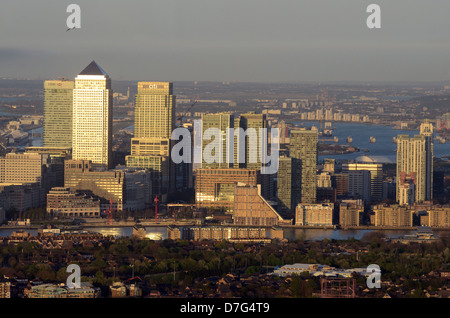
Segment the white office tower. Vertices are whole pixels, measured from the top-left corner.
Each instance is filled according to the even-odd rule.
[[[109,75],[93,60],[75,79],[75,88],[73,91],[73,131],[72,138],[73,160],[92,160],[93,167],[107,169],[112,168],[112,154],[111,150],[112,142],[112,128],[113,108],[111,82]]]

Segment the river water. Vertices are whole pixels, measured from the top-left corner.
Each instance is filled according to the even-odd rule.
[[[377,162],[384,163],[396,163],[396,154],[397,144],[393,143],[393,138],[403,134],[412,136],[420,132],[417,130],[405,130],[395,129],[389,126],[372,125],[356,123],[332,123],[333,129],[333,136],[326,139],[331,139],[336,136],[339,140],[338,144],[347,144],[346,140],[350,135],[353,140],[351,145],[360,149],[360,152],[340,155],[333,155],[319,156],[319,162],[325,158],[334,159],[357,159],[358,157],[365,156],[373,157]],[[450,142],[441,145],[438,141],[434,141],[434,157],[450,156]],[[306,122],[294,123],[306,127],[312,127],[310,126],[320,127],[320,122]],[[376,142],[371,144],[369,140],[371,136],[375,137]],[[326,143],[335,143],[332,141],[326,141]],[[363,149],[369,150],[365,153]]]
[[[291,241],[296,240],[301,240],[320,241],[324,239],[344,240],[353,238],[359,241],[364,235],[376,230],[346,230],[340,229],[336,230],[330,229],[308,229],[284,228],[284,238]],[[131,237],[133,231],[132,227],[94,227],[92,228],[85,228],[86,231],[98,233],[105,235],[110,235],[117,238],[124,237]],[[167,239],[167,227],[154,227],[151,226],[145,227],[146,231],[146,237],[153,240],[162,240]],[[411,234],[415,233],[415,230],[383,230],[383,232],[387,237],[396,238],[407,234]],[[0,237],[8,236],[18,229],[0,229]],[[37,229],[22,229],[25,231],[33,235],[37,235]],[[438,235],[440,233],[434,233]]]

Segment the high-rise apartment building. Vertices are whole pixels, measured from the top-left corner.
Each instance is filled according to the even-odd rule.
[[[283,216],[293,217],[297,204],[300,203],[301,187],[301,160],[294,158],[286,158],[279,158],[279,166],[277,176],[277,186],[278,210]]]
[[[173,93],[173,83],[169,82],[139,82],[136,96],[135,105],[134,137],[131,141],[131,155],[126,157],[126,164],[130,167],[136,167],[148,169],[152,171],[153,186],[153,193],[159,195],[161,200],[165,201],[168,193],[173,189],[175,181],[175,170],[171,160],[171,147],[172,149],[171,136],[172,132],[175,127],[175,113],[176,97]]]
[[[316,203],[317,173],[317,158],[318,152],[317,148],[318,140],[318,132],[314,130],[305,130],[295,130],[291,131],[290,144],[290,157],[298,159],[301,161],[301,197],[300,199],[302,203]]]
[[[267,149],[261,149],[262,131],[261,129],[267,128],[266,114],[244,113],[234,119],[235,138],[234,147],[234,167],[253,169],[261,169],[262,163],[260,156]],[[240,153],[242,150],[243,154]]]
[[[202,114],[202,165],[201,164],[202,169],[206,168],[221,169],[233,167],[233,159],[226,156],[231,153],[231,149],[228,147],[234,147],[234,143],[230,145],[227,141],[227,129],[234,128],[234,116],[230,113],[218,113],[216,114]],[[212,135],[209,141],[208,139],[210,137],[209,133],[214,136],[214,132],[220,132],[221,134],[221,140],[215,140]],[[205,134],[208,129],[214,129],[209,131]]]
[[[112,141],[113,93],[111,87],[111,80],[108,74],[93,60],[75,79],[75,87],[73,91],[73,125],[72,138],[73,160],[91,160],[93,165],[100,168],[107,169],[111,168],[112,164]]]
[[[235,118],[233,114],[229,113],[216,113],[214,114],[202,114],[201,141],[202,164],[201,165],[202,169],[226,169],[230,168],[241,169],[254,169],[260,171],[264,165],[261,156],[267,154],[268,147],[269,143],[267,134],[264,139],[262,133],[266,133],[267,125],[266,116],[263,114],[245,113]],[[274,195],[273,174],[261,174],[262,195],[267,199],[271,199]],[[261,141],[265,141],[263,146],[261,146]]]
[[[72,135],[73,97],[74,81],[62,80],[48,80],[44,82],[44,119],[43,142],[44,146],[47,147],[72,148]]]
[[[234,161],[233,168],[239,168],[254,169],[261,170],[265,164],[261,158],[268,153],[269,141],[268,130],[267,132],[268,125],[265,114],[257,114],[253,112],[249,112],[241,114],[234,119]],[[275,196],[274,183],[275,174],[261,174],[262,194],[264,198],[271,199]]]
[[[406,183],[411,183],[415,184],[415,202],[420,202],[425,200],[425,195],[426,187],[425,180],[426,176],[425,163],[426,158],[425,147],[425,136],[417,135],[411,138],[407,135],[399,135],[397,139],[397,186],[396,184],[397,202],[400,198],[400,185]]]
[[[432,157],[433,159],[432,130],[432,126],[428,123],[421,124],[421,134],[413,137],[406,135],[399,135],[397,139],[397,202],[400,198],[400,185],[407,183],[413,183],[415,191],[414,202],[420,202],[427,201],[432,199],[433,189],[432,180],[433,168]]]

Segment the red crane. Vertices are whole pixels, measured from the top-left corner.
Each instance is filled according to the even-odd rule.
[[[111,200],[110,199],[110,204],[107,208],[107,222],[108,224],[112,224],[113,212],[113,203],[115,203]]]
[[[157,224],[157,216],[158,204],[159,200],[157,194],[154,201],[155,203],[155,224]]]

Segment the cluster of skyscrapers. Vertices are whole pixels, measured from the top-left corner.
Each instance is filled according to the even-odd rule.
[[[73,80],[49,80],[44,82],[44,118],[43,147],[29,147],[22,153],[11,153],[2,159],[2,187],[7,186],[19,194],[3,201],[11,203],[6,208],[17,206],[20,211],[36,206],[43,206],[47,200],[47,211],[57,215],[78,216],[98,216],[107,210],[141,210],[149,207],[157,194],[164,202],[170,192],[176,189],[175,165],[171,164],[170,155],[172,145],[170,137],[175,124],[175,100],[172,83],[166,82],[139,82],[135,108],[135,133],[131,143],[130,155],[126,157],[126,166],[115,166],[112,153],[113,133],[113,95],[110,76],[93,60]],[[189,185],[189,181],[179,180],[180,187]],[[18,205],[16,201],[24,201],[24,198],[31,203]],[[21,200],[12,200],[13,197],[21,197]],[[185,165],[179,172],[184,172]]]
[[[317,131],[311,130],[298,130],[291,132],[290,155],[282,158],[275,158],[278,162],[278,170],[270,174],[263,173],[262,168],[267,163],[262,161],[260,154],[271,149],[271,145],[259,141],[264,140],[264,134],[268,125],[265,114],[243,113],[235,117],[230,113],[202,114],[202,135],[211,127],[220,130],[225,138],[228,129],[233,128],[234,132],[232,143],[226,138],[221,139],[222,147],[222,153],[218,154],[220,161],[209,162],[202,157],[201,168],[196,171],[196,200],[197,206],[219,209],[232,213],[234,205],[235,183],[242,183],[253,186],[260,185],[260,191],[263,198],[276,204],[278,212],[285,216],[293,215],[296,205],[301,202],[316,202],[317,151],[318,135]],[[230,147],[234,148],[233,160],[225,160]],[[208,153],[208,148],[211,143],[202,142],[202,154]],[[267,139],[271,143],[280,142],[271,136]]]
[[[313,129],[294,129],[289,132],[289,142],[283,156],[277,158],[279,170],[270,174],[263,173],[262,169],[267,164],[261,155],[270,152],[271,146],[263,142],[269,125],[265,114],[247,113],[236,115],[229,113],[202,114],[200,130],[186,125],[192,140],[201,144],[190,144],[191,161],[174,164],[171,152],[176,142],[171,137],[176,125],[176,99],[171,82],[138,82],[134,113],[134,135],[131,139],[130,154],[125,157],[126,166],[114,166],[112,153],[113,133],[113,94],[110,77],[94,60],[72,80],[50,80],[44,82],[44,143],[42,148],[31,147],[23,154],[11,153],[0,159],[1,185],[13,191],[23,191],[15,197],[28,198],[29,205],[21,205],[20,210],[33,206],[47,198],[47,212],[72,216],[98,216],[107,209],[124,210],[141,210],[149,207],[157,195],[162,203],[167,201],[170,194],[195,187],[195,208],[231,215],[235,223],[241,225],[278,225],[291,218],[299,225],[330,225],[338,223],[360,226],[361,216],[368,204],[381,203],[386,197],[382,164],[358,162],[341,164],[341,173],[336,173],[334,160],[326,160],[320,175],[318,167],[318,131]],[[398,136],[395,195],[398,206],[410,206],[433,200],[433,125],[425,121],[420,128],[420,134],[413,137],[402,135]],[[193,155],[196,147],[201,150],[200,168],[193,170]],[[266,136],[272,144],[283,142],[286,132],[284,127],[280,137]],[[220,139],[208,135],[210,128],[220,132]],[[230,140],[229,129],[234,132]]]

